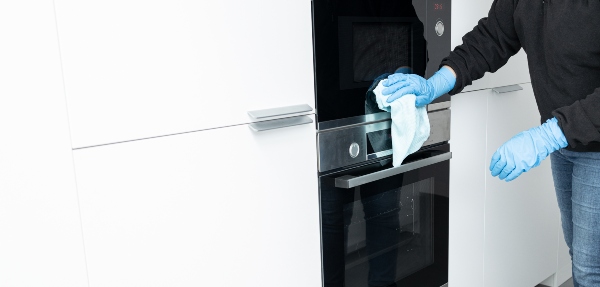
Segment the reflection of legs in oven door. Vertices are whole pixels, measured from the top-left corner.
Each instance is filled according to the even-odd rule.
[[[322,224],[323,256],[324,287],[344,287],[345,257],[346,235],[344,229],[345,224],[344,215],[344,197],[345,193],[341,193],[336,190],[328,190],[329,187],[323,185],[321,195]]]
[[[397,258],[397,247],[399,239],[400,226],[399,219],[400,204],[399,201],[399,190],[395,189],[369,197],[363,199],[363,206],[366,220],[366,240],[367,250],[369,254],[369,274],[368,278],[369,286],[395,286]]]

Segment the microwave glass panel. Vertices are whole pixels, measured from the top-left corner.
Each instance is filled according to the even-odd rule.
[[[371,82],[379,76],[385,73],[393,73],[398,70],[410,70],[412,65],[411,60],[411,49],[412,45],[411,40],[411,24],[399,22],[357,22],[352,24],[353,28],[353,74],[354,82]]]

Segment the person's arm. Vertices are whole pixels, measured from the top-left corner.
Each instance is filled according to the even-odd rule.
[[[400,73],[393,74],[383,84],[386,88],[381,92],[386,95],[394,94],[387,99],[388,103],[395,100],[406,94],[415,94],[417,98],[416,106],[423,106],[428,104],[438,97],[446,93],[453,95],[459,92],[473,81],[482,77],[487,72],[494,72],[507,63],[509,58],[518,52],[521,46],[514,24],[513,14],[515,9],[514,4],[515,0],[494,0],[488,16],[480,20],[477,26],[463,37],[463,44],[457,47],[440,63],[440,70],[427,80],[417,75],[407,75]]]
[[[456,79],[457,76],[455,71],[449,66],[446,65],[441,68],[446,68],[451,72],[455,79]]]
[[[493,155],[490,164],[490,169],[492,176],[497,176],[502,180],[511,181],[515,179],[523,173],[538,165],[548,156],[552,153],[567,146],[567,139],[559,126],[556,118],[551,118],[541,125],[520,133],[515,136],[499,147]]]
[[[577,101],[571,105],[559,108],[553,111],[552,114],[558,120],[558,124],[564,133],[570,147],[575,148],[595,142],[600,144],[600,88],[597,88],[594,92],[583,99]]]
[[[442,61],[440,67],[449,66],[456,75],[456,82],[453,89],[448,93],[452,95],[460,92],[465,86],[470,85],[473,81],[483,77],[486,72],[494,72],[506,64],[509,58],[518,52],[522,47],[515,28],[513,16],[517,0],[494,0],[487,17],[480,20],[477,26],[463,37],[463,44],[456,47],[450,55]]]

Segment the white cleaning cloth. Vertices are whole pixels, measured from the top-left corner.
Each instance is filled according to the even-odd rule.
[[[381,92],[385,87],[382,85],[383,79],[373,91],[376,97],[376,101],[380,109],[391,113],[392,124],[391,129],[393,157],[393,167],[399,166],[406,157],[420,149],[424,142],[429,138],[430,132],[430,125],[427,113],[426,107],[415,107],[416,96],[411,94],[402,96],[402,97],[390,103],[385,102],[389,96],[384,96]]]

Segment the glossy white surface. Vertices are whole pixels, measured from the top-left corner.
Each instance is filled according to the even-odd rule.
[[[0,84],[0,184],[0,286],[46,286],[51,287],[88,286],[85,259],[70,141],[68,121],[61,73],[60,60],[52,0],[0,1]]]
[[[298,286],[321,286],[320,241],[316,153],[314,124],[303,125],[257,133],[253,132],[245,125],[74,151],[91,286]]]
[[[537,167],[523,174],[514,181],[507,183],[486,173],[484,273],[484,286],[489,287],[499,286],[529,287],[538,284],[556,272],[557,266],[558,234],[559,230],[558,217],[558,210],[550,167],[550,160],[546,159]],[[525,83],[523,90],[504,94],[490,93],[488,97],[488,125],[486,158],[490,159],[495,150],[505,142],[521,131],[540,125],[540,120],[531,85]]]
[[[303,104],[314,105],[311,8],[310,1],[281,1],[277,0],[251,1],[240,0],[228,1],[161,0],[155,1],[127,0],[90,1],[56,0],[56,5],[73,141],[74,147],[81,147],[240,124],[251,122],[247,111]]]
[[[451,45],[453,48],[462,44],[462,37],[473,29],[477,24],[480,19],[487,16],[493,2],[493,0],[452,0],[452,26]],[[510,85],[530,82],[529,70],[528,69],[527,58],[525,52],[521,49],[518,53],[509,60],[507,64],[494,73],[486,73],[484,77],[476,81],[471,85],[465,88],[464,91],[472,91]]]
[[[498,147],[518,133],[540,124],[539,116],[530,83],[524,85],[522,91],[498,94],[489,89],[464,93],[453,96],[452,108],[453,112],[451,146],[454,155],[451,164],[450,190],[451,194],[450,221],[450,265],[449,284],[467,287],[492,286],[534,286],[543,281],[557,287],[569,278],[570,263],[560,228],[559,215],[548,158],[541,165],[522,175],[515,181],[508,183],[490,175],[489,164],[492,155]]]
[[[486,146],[487,95],[491,92],[488,90],[475,92],[458,94],[452,97],[451,146],[453,157],[450,163],[450,218],[449,241],[449,286],[478,287],[483,286],[484,221],[485,184]]]

